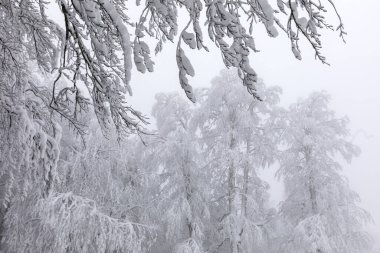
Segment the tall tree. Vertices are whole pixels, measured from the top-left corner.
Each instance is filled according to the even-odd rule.
[[[283,134],[284,150],[280,161],[281,166],[277,173],[278,177],[283,179],[285,184],[285,193],[286,199],[281,203],[280,214],[289,223],[290,227],[280,252],[342,253],[347,252],[354,253],[365,252],[369,245],[369,240],[362,227],[370,218],[369,214],[358,206],[359,198],[358,194],[350,189],[348,182],[341,173],[342,165],[338,162],[341,158],[348,161],[359,154],[359,148],[350,141],[347,118],[337,118],[334,113],[328,106],[330,97],[324,92],[311,94],[308,98],[301,100],[290,106],[287,116],[287,124]]]
[[[210,176],[213,188],[213,210],[212,215],[218,231],[216,237],[211,240],[210,250],[220,252],[224,250],[235,253],[240,252],[248,252],[252,249],[259,249],[262,235],[263,235],[267,210],[266,202],[268,197],[267,191],[268,185],[259,178],[257,170],[272,161],[275,149],[274,140],[269,137],[269,123],[273,107],[279,101],[277,88],[270,88],[266,89],[262,83],[258,83],[258,92],[265,101],[259,102],[247,94],[240,86],[240,80],[237,75],[230,71],[223,71],[220,76],[214,79],[212,87],[208,90],[207,97],[198,109],[194,122],[195,126],[199,128],[209,162]]]
[[[152,178],[159,182],[158,204],[160,207],[160,215],[164,217],[163,230],[165,234],[163,251],[167,252],[172,250],[177,253],[199,253],[203,252],[204,228],[209,218],[209,214],[207,202],[207,195],[209,189],[205,180],[205,174],[202,168],[202,162],[196,137],[190,128],[190,124],[193,114],[193,110],[189,102],[176,93],[170,93],[168,94],[159,94],[155,97],[157,101],[153,108],[153,114],[156,120],[158,129],[158,135],[163,139],[157,143],[153,148],[154,152],[151,158],[153,162],[153,171],[157,174]]]

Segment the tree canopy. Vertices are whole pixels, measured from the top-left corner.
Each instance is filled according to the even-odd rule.
[[[67,120],[82,134],[84,124],[77,119],[80,111],[87,110],[89,106],[93,108],[104,131],[114,127],[120,134],[139,131],[143,131],[142,125],[146,120],[143,115],[127,104],[126,95],[132,94],[131,83],[131,71],[133,62],[139,72],[154,71],[150,44],[146,38],[150,37],[157,41],[153,51],[158,54],[166,41],[175,42],[177,34],[176,58],[179,71],[179,81],[187,96],[191,101],[195,101],[195,96],[186,76],[194,76],[194,69],[185,53],[182,42],[192,49],[208,49],[204,40],[204,32],[220,50],[224,64],[228,67],[236,67],[243,84],[256,99],[261,99],[257,92],[257,75],[249,62],[250,51],[257,52],[254,41],[254,24],[259,23],[265,26],[269,36],[276,37],[282,30],[289,38],[292,50],[295,56],[301,60],[298,40],[304,36],[314,50],[316,58],[326,64],[326,60],[321,51],[321,29],[335,29],[325,18],[326,12],[335,12],[339,21],[336,27],[342,37],[345,35],[343,24],[333,2],[329,0],[318,1],[304,0],[287,1],[277,0],[274,8],[268,0],[233,1],[213,0],[187,0],[183,1],[173,0],[136,2],[136,6],[141,6],[141,14],[139,20],[132,20],[130,16],[131,9],[124,0],[63,0],[53,1],[15,0],[0,0],[0,80],[2,89],[15,84],[36,94],[48,108]],[[40,72],[54,75],[47,88],[42,88],[33,76],[30,66],[31,62],[37,64]],[[53,5],[57,6],[64,21],[64,27],[59,26],[45,11]],[[185,27],[179,27],[179,20],[190,19]],[[187,11],[188,17],[182,17],[179,8]],[[204,27],[199,24],[202,14],[206,21]],[[81,85],[85,85],[86,91],[81,89]]]

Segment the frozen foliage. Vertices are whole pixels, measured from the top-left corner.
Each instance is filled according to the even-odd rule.
[[[12,233],[11,246],[7,249],[12,252],[134,252],[145,252],[141,249],[141,245],[146,228],[138,225],[112,218],[102,213],[97,207],[96,203],[92,200],[73,195],[72,193],[65,193],[63,194],[53,194],[46,198],[39,201],[30,215],[29,219],[25,224],[23,229],[27,231],[24,238],[22,233]]]
[[[61,134],[61,127],[43,104],[43,96],[40,101],[34,96],[21,92],[22,88],[13,84],[1,83],[0,104],[0,199],[1,203],[0,212],[0,230],[1,240],[0,249],[7,252],[144,252],[143,248],[149,247],[150,230],[144,225],[128,222],[133,219],[126,210],[121,210],[115,203],[124,203],[127,181],[123,184],[122,180],[128,175],[128,171],[113,175],[120,176],[119,180],[108,180],[99,172],[90,159],[86,160],[81,158],[83,167],[73,163],[69,164],[76,167],[73,174],[77,177],[74,185],[60,175],[62,168],[62,160],[58,161],[61,149],[65,156],[69,156],[75,162],[80,150],[77,146],[75,155],[71,154],[60,144]],[[75,190],[82,194],[95,198],[104,206],[99,206],[92,200],[69,193],[59,194],[58,190]],[[103,170],[103,172],[121,172],[115,170]],[[62,141],[69,141],[69,133]],[[88,166],[92,166],[92,170],[83,170]],[[102,184],[97,188],[90,185]],[[69,185],[69,189],[63,187],[60,185]],[[105,214],[111,209],[110,215]],[[79,175],[86,175],[82,179]]]
[[[136,37],[135,44],[145,43],[139,40],[144,37],[144,32],[158,40],[155,52],[161,51],[164,41],[174,41],[174,35],[178,32],[177,13],[177,6],[185,7],[189,15],[189,21],[180,33],[176,56],[179,69],[179,81],[189,99],[195,101],[194,95],[187,79],[187,75],[194,76],[194,70],[180,45],[182,41],[192,49],[209,49],[204,45],[203,32],[199,22],[203,7],[206,7],[205,14],[207,30],[209,37],[221,51],[223,60],[227,67],[236,67],[244,85],[253,96],[259,99],[256,88],[257,75],[249,63],[249,51],[257,51],[253,37],[253,22],[262,22],[270,36],[275,38],[278,34],[277,28],[283,29],[288,35],[295,55],[300,60],[300,50],[298,44],[299,34],[305,37],[312,46],[318,59],[325,63],[325,57],[320,53],[321,45],[319,30],[325,28],[330,29],[334,28],[326,22],[323,13],[327,11],[322,2],[316,3],[312,1],[277,1],[278,10],[273,8],[267,0],[253,1],[211,1],[189,0],[181,1],[167,0],[163,2],[155,1],[147,1],[135,31]],[[150,70],[151,62],[149,55],[149,49],[141,51],[136,49],[135,62],[139,71],[145,72],[144,64]],[[288,18],[286,29],[277,16],[280,11]],[[339,22],[337,29],[342,37],[345,33],[338,12]],[[333,1],[324,1],[336,11]],[[249,29],[242,24],[244,19],[248,19]]]
[[[259,102],[239,87],[240,81],[237,75],[230,71],[223,71],[220,76],[214,79],[212,87],[207,91],[207,97],[198,110],[194,123],[201,133],[201,139],[205,146],[204,151],[209,162],[208,167],[213,190],[212,203],[212,215],[215,225],[216,238],[211,238],[213,242],[210,246],[210,252],[248,252],[253,248],[260,248],[265,236],[268,211],[266,205],[268,184],[260,179],[257,174],[257,169],[267,165],[273,161],[276,149],[272,124],[272,115],[277,110],[275,105],[279,100],[279,88],[267,88],[260,82],[258,86],[258,91],[264,102]]]
[[[279,127],[275,117],[280,111],[277,106],[280,90],[276,88],[266,88],[261,82],[259,92],[265,102],[259,102],[242,89],[240,79],[235,72],[225,70],[215,79],[211,88],[195,91],[200,99],[199,106],[194,107],[177,94],[160,94],[156,96],[157,102],[153,109],[153,114],[156,119],[159,135],[164,140],[156,140],[150,144],[151,154],[147,156],[149,172],[153,174],[150,185],[159,193],[154,196],[158,207],[157,213],[159,226],[162,231],[158,235],[157,241],[152,248],[157,252],[249,252],[252,248],[264,253],[267,246],[265,242],[271,229],[269,224],[274,212],[268,208],[266,202],[268,198],[267,190],[269,186],[259,178],[257,170],[273,163],[277,154],[276,147]]]
[[[348,118],[337,118],[332,111],[328,108],[329,96],[324,93],[313,93],[309,97],[290,106],[287,116],[283,137],[285,148],[280,161],[281,165],[277,175],[284,179],[286,190],[286,200],[281,204],[280,215],[289,223],[290,231],[281,248],[280,252],[308,252],[315,253],[350,252],[364,252],[369,246],[369,238],[363,230],[363,225],[370,220],[369,214],[358,206],[359,196],[349,188],[348,182],[340,173],[342,167],[337,161],[338,155],[347,161],[359,154],[359,149],[348,140],[350,136],[347,126]]]
[[[52,187],[53,182],[56,176],[56,165],[58,160],[59,154],[60,127],[54,124],[55,137],[48,134],[44,131],[45,124],[38,120],[34,120],[30,114],[20,105],[15,104],[10,98],[0,94],[0,108],[1,120],[0,124],[2,125],[0,132],[0,148],[2,156],[0,175],[2,188],[1,205],[6,206],[16,197],[26,197],[30,189],[35,183],[39,183],[39,195],[44,196],[48,195]]]
[[[144,180],[140,167],[141,163],[136,161],[140,158],[135,156],[135,150],[138,150],[138,144],[139,140],[131,139],[126,140],[119,144],[116,141],[116,136],[109,140],[102,139],[102,134],[96,127],[95,122],[91,122],[91,135],[87,136],[86,147],[83,147],[79,141],[71,140],[65,137],[65,143],[62,143],[63,154],[61,155],[59,172],[60,180],[58,187],[59,191],[65,192],[70,191],[77,195],[92,199],[96,202],[100,210],[114,218],[127,218],[132,221],[139,222],[139,216],[134,214],[142,203],[138,203],[141,197]],[[68,128],[63,130],[69,136],[71,135]]]
[[[26,201],[32,197],[45,197],[53,190],[54,182],[57,179],[56,174],[56,168],[59,155],[59,143],[61,136],[61,129],[54,119],[49,118],[48,114],[38,101],[20,95],[19,90],[13,87],[7,83],[3,83],[4,78],[0,77],[1,90],[0,91],[0,203],[0,238],[13,231],[14,227],[5,224],[6,215],[9,221],[17,220],[21,218],[23,210],[17,210],[18,203]]]
[[[45,104],[72,124],[80,133],[84,132],[83,126],[79,123],[76,115],[90,104],[81,91],[81,86],[85,86],[91,98],[92,105],[104,132],[108,131],[114,125],[119,134],[143,131],[141,124],[146,118],[125,103],[126,94],[132,94],[130,84],[133,61],[139,72],[153,71],[154,64],[151,58],[151,50],[145,37],[153,37],[157,42],[154,51],[158,54],[166,41],[174,42],[175,36],[179,34],[176,58],[179,70],[179,81],[189,99],[195,102],[195,97],[187,78],[194,75],[194,70],[181,45],[182,40],[191,49],[207,49],[200,21],[202,13],[206,21],[205,26],[209,37],[220,50],[225,66],[237,68],[244,85],[253,96],[259,99],[256,86],[257,76],[249,62],[249,51],[257,51],[253,40],[254,22],[262,23],[271,37],[278,36],[278,28],[286,32],[291,42],[293,52],[297,58],[301,58],[298,43],[301,35],[306,38],[315,51],[316,57],[325,63],[325,58],[321,53],[320,30],[334,28],[326,22],[325,14],[328,10],[335,12],[339,19],[337,30],[344,36],[343,25],[332,1],[328,0],[316,2],[308,0],[277,1],[277,6],[273,7],[268,0],[232,1],[216,0],[187,0],[183,1],[171,0],[158,1],[154,0],[145,1],[137,23],[130,18],[131,9],[126,6],[128,2],[121,0],[66,0],[48,1],[18,0],[10,1],[2,0],[0,6],[0,74],[8,79],[18,79],[25,78],[36,86],[35,80],[29,76],[27,65],[30,61],[36,63],[42,73],[53,73],[55,79],[49,87],[49,98]],[[61,27],[45,13],[46,9],[54,4],[59,10],[65,24]],[[180,8],[185,10],[189,20],[185,27],[178,32]],[[281,24],[281,13],[287,20],[287,26]],[[64,81],[68,84],[62,88],[57,87]],[[137,0],[135,5],[140,6],[141,2]],[[249,28],[245,25],[247,19]],[[39,94],[39,88],[34,91]]]
[[[202,247],[202,243],[205,224],[209,218],[209,214],[207,202],[207,195],[209,191],[202,166],[203,162],[200,157],[198,144],[194,134],[190,130],[190,124],[193,113],[191,106],[188,101],[183,99],[179,95],[175,94],[159,94],[155,97],[157,101],[153,109],[153,114],[157,120],[158,134],[165,139],[156,144],[151,158],[153,162],[152,169],[157,173],[159,182],[159,205],[165,221],[165,232],[166,242],[173,242],[175,252],[181,253],[193,252],[191,253],[203,252]]]
[[[106,0],[94,1],[64,0],[56,2],[60,9],[64,19],[63,29],[45,15],[45,9],[53,3],[45,1],[29,1],[1,1],[0,8],[0,30],[1,64],[0,73],[7,79],[25,80],[25,84],[36,86],[40,85],[29,75],[28,65],[30,61],[36,62],[40,70],[44,73],[53,72],[55,79],[49,86],[47,99],[44,101],[46,105],[71,123],[83,135],[84,130],[77,117],[80,111],[86,110],[89,103],[80,87],[84,84],[90,94],[93,108],[104,131],[108,131],[113,121],[117,131],[121,134],[132,131],[140,131],[140,123],[145,121],[142,115],[125,104],[125,96],[126,92],[132,93],[129,84],[132,62],[131,58],[132,50],[132,44],[127,27],[128,16],[123,12],[126,10],[124,1],[115,1]],[[40,88],[35,88],[34,93],[39,97],[44,95]],[[68,83],[63,88],[59,88],[60,81]]]
[[[176,246],[175,251],[173,252],[178,253],[201,253],[203,252],[197,243],[194,239],[190,238]]]
[[[350,189],[347,181],[341,174],[342,166],[337,161],[342,158],[348,161],[360,152],[349,140],[348,119],[338,119],[328,107],[329,97],[323,93],[313,93],[309,98],[299,101],[286,110],[279,106],[280,88],[266,86],[260,81],[255,86],[261,102],[245,91],[236,72],[226,70],[213,80],[212,87],[193,91],[199,99],[195,105],[177,93],[157,94],[153,112],[157,125],[155,134],[130,137],[118,142],[121,133],[110,131],[105,139],[94,114],[77,115],[77,122],[88,124],[88,135],[79,135],[71,128],[76,125],[69,120],[59,122],[53,110],[46,106],[51,94],[48,88],[35,86],[39,78],[22,74],[19,78],[0,75],[0,252],[76,252],[227,253],[275,253],[361,253],[369,250],[370,240],[364,230],[364,225],[370,218],[367,212],[358,207],[359,196]],[[285,182],[285,198],[277,211],[267,204],[269,184],[260,179],[261,168],[280,165],[277,174]],[[194,48],[193,36],[183,31],[184,42]],[[81,1],[90,9],[91,2]],[[147,51],[141,43],[140,53]],[[190,65],[184,71],[192,73]]]

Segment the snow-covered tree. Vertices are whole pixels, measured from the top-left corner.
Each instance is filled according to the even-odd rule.
[[[266,88],[262,82],[258,84],[258,93],[263,98],[263,102],[259,102],[253,98],[240,87],[240,80],[236,74],[227,70],[221,72],[220,76],[214,79],[212,87],[208,90],[207,97],[200,106],[194,120],[194,124],[200,131],[209,163],[208,167],[213,191],[212,217],[216,226],[216,238],[211,239],[210,252],[249,252],[253,249],[259,249],[264,238],[267,212],[268,184],[260,179],[258,175],[258,169],[272,162],[275,154],[275,139],[270,137],[275,128],[269,125],[274,125],[270,118],[279,99],[279,88]]]
[[[38,200],[36,205],[29,208],[26,212],[27,219],[22,222],[12,222],[8,224],[14,227],[11,232],[7,235],[6,248],[8,252],[106,252],[128,252],[132,253],[141,252],[145,252],[145,235],[147,235],[150,228],[124,220],[113,218],[105,214],[101,211],[93,200],[85,198],[69,193],[54,193],[45,198]],[[23,205],[24,208],[28,206]]]
[[[122,0],[67,0],[49,1],[17,0],[11,1],[1,0],[0,8],[0,74],[10,80],[23,78],[37,86],[34,79],[30,78],[29,62],[33,61],[38,65],[41,72],[48,73],[53,72],[55,77],[49,89],[50,99],[46,102],[49,107],[74,125],[78,125],[76,119],[77,112],[88,103],[79,87],[84,83],[91,98],[94,109],[102,127],[107,130],[111,121],[120,133],[141,130],[140,123],[145,121],[144,117],[125,103],[125,93],[131,94],[130,81],[133,62],[139,72],[153,71],[153,62],[151,58],[151,50],[146,37],[151,37],[157,40],[154,52],[160,52],[165,41],[175,42],[175,35],[179,35],[176,55],[179,71],[179,81],[190,100],[196,100],[186,77],[194,75],[194,70],[181,45],[182,41],[192,49],[207,49],[200,23],[201,15],[205,17],[208,36],[221,51],[223,60],[227,67],[236,67],[243,82],[250,93],[257,97],[256,88],[257,75],[250,65],[248,56],[250,51],[257,51],[253,40],[254,22],[262,23],[271,37],[276,37],[278,33],[277,29],[284,30],[290,39],[292,50],[297,58],[301,58],[298,45],[299,37],[304,36],[315,51],[317,57],[324,63],[326,58],[321,55],[320,30],[335,28],[326,22],[325,14],[327,10],[335,12],[339,20],[337,28],[341,36],[345,34],[341,20],[332,0],[324,0],[317,3],[313,1],[277,1],[274,9],[268,0],[228,1],[173,0],[136,2],[136,6],[127,6],[127,2]],[[56,8],[63,19],[62,27],[53,19],[46,14],[47,8]],[[131,20],[130,13],[141,11],[139,20]],[[190,19],[184,28],[179,28],[179,19]],[[60,80],[68,81],[71,85],[58,88]],[[186,10],[187,17],[180,16],[180,8]],[[287,20],[286,26],[281,24],[281,17]]]
[[[52,192],[56,178],[56,168],[59,155],[59,143],[61,136],[61,128],[55,119],[51,117],[44,106],[33,98],[27,96],[23,96],[20,87],[15,83],[8,83],[5,77],[0,75],[0,177],[0,239],[0,249],[2,249],[2,242],[7,241],[13,237],[8,237],[9,233],[18,228],[10,226],[10,222],[19,221],[24,216],[25,208],[21,203],[30,203],[36,198],[46,197]]]
[[[140,141],[136,138],[130,138],[118,143],[117,143],[115,134],[112,139],[105,139],[94,121],[91,122],[91,133],[87,136],[85,145],[82,145],[79,141],[69,136],[73,136],[69,129],[62,129],[65,136],[62,141],[62,154],[59,163],[59,170],[60,182],[57,188],[61,192],[72,192],[77,195],[91,199],[95,201],[102,211],[115,218],[128,218],[129,221],[139,222],[139,216],[134,214],[138,206],[143,206],[143,203],[139,203],[143,196],[145,180],[145,176],[141,167],[143,163],[139,161],[140,157],[136,151],[140,149]]]
[[[281,204],[280,213],[284,220],[290,224],[282,246],[280,252],[302,253],[306,252],[315,253],[339,253],[348,252],[353,253],[366,252],[369,245],[369,239],[362,226],[370,219],[369,214],[358,206],[359,198],[358,194],[350,189],[347,179],[341,174],[342,166],[338,160],[342,159],[349,161],[359,154],[359,148],[350,141],[347,118],[338,118],[328,106],[330,98],[325,92],[313,93],[306,99],[301,100],[290,106],[287,116],[287,124],[283,134],[283,141],[284,150],[280,162],[281,166],[277,173],[278,177],[284,180],[286,198]]]
[[[178,31],[178,9],[182,7],[188,12],[190,20],[180,34],[177,50],[177,60],[181,85],[190,99],[194,101],[194,94],[185,76],[194,75],[194,71],[180,43],[185,43],[191,48],[205,48],[202,32],[199,24],[202,7],[207,6],[205,13],[209,36],[221,50],[226,66],[237,67],[244,84],[253,95],[257,97],[255,90],[256,74],[249,65],[248,57],[249,49],[255,49],[253,39],[240,22],[244,11],[251,21],[260,20],[272,36],[276,34],[274,26],[278,19],[273,16],[275,12],[265,0],[248,2],[194,1],[146,1],[139,20],[135,23],[130,17],[130,10],[127,6],[127,2],[122,0],[68,0],[46,1],[24,0],[0,0],[0,101],[1,105],[0,156],[0,186],[1,190],[0,227],[1,236],[5,236],[3,230],[19,228],[12,225],[16,222],[22,223],[39,199],[49,200],[53,193],[59,150],[60,129],[57,119],[65,119],[82,137],[85,133],[86,122],[82,121],[80,113],[92,107],[104,134],[116,130],[120,137],[127,133],[144,131],[142,124],[146,122],[146,118],[127,104],[126,95],[133,94],[130,87],[132,60],[140,72],[154,70],[149,47],[143,36],[157,38],[156,53],[160,51],[165,40],[173,41]],[[297,35],[299,31],[309,40],[319,56],[320,42],[316,28],[329,28],[323,18],[322,12],[324,8],[311,2],[299,1],[292,4],[285,5],[279,4],[279,9],[290,11],[287,31],[297,52]],[[56,7],[64,23],[60,26],[54,17],[49,17],[45,10]],[[298,10],[305,8],[306,21],[298,16]],[[47,85],[35,76],[39,74],[47,78]],[[339,27],[343,35],[343,27],[340,23]],[[9,244],[16,242],[8,239]]]
[[[193,114],[192,105],[185,99],[176,93],[170,93],[166,94],[159,94],[155,97],[157,101],[153,109],[153,114],[156,120],[158,129],[158,136],[163,139],[158,142],[152,147],[154,152],[151,157],[152,161],[151,166],[153,170],[156,174],[153,178],[158,184],[157,202],[160,210],[160,215],[164,222],[160,224],[165,234],[163,252],[172,251],[178,253],[199,253],[203,252],[204,229],[209,217],[209,213],[207,203],[207,195],[209,190],[205,176],[206,175],[202,167],[203,162],[200,157],[197,139],[190,129],[190,124]]]
[[[111,119],[119,132],[139,130],[140,121],[144,122],[144,118],[138,113],[125,104],[125,93],[130,90],[128,83],[130,78],[132,46],[126,24],[128,18],[123,12],[125,5],[124,1],[112,2],[108,0],[96,1],[59,1],[55,3],[48,1],[1,1],[0,6],[0,56],[1,62],[0,73],[8,83],[23,83],[24,89],[30,86],[36,88],[32,91],[53,111],[70,122],[81,133],[81,126],[77,119],[77,115],[82,109],[86,109],[89,102],[85,95],[84,90],[78,87],[85,85],[91,98],[93,106],[100,123],[104,130],[109,129]],[[31,75],[31,71],[29,66],[31,62],[37,64],[41,73],[46,74],[53,72],[54,80],[49,84],[48,89],[41,89],[39,84]],[[57,4],[64,19],[64,28],[58,25],[46,15],[46,9],[52,4]],[[72,85],[60,85],[62,80]]]
[[[22,175],[15,174],[14,185],[5,211],[2,248],[7,252],[141,252],[146,252],[154,239],[153,234],[154,228],[145,225],[143,208],[144,204],[144,191],[143,187],[144,179],[140,177],[141,172],[131,150],[139,150],[137,142],[132,139],[117,145],[116,140],[106,140],[100,131],[95,131],[89,136],[85,146],[74,138],[72,131],[68,131],[64,125],[61,148],[62,156],[58,162],[59,168],[49,172],[55,177],[51,178],[42,173],[45,169],[43,161],[35,150],[32,154],[28,146],[20,147],[10,152],[20,152],[14,155],[14,160],[18,159],[17,155],[24,152],[30,155],[28,168],[21,162]],[[43,178],[50,183],[50,190],[46,189]],[[45,158],[49,158],[49,145],[47,145]],[[17,129],[17,117],[13,116],[13,123]],[[32,140],[39,140],[38,135],[33,135]],[[20,142],[14,135],[14,143]],[[23,195],[15,190],[24,191]],[[27,129],[26,134],[33,132]]]

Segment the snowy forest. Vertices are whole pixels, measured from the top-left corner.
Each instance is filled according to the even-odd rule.
[[[338,8],[332,0],[246,0],[153,0],[130,2],[119,0],[0,0],[0,253],[74,252],[187,253],[378,253],[375,239],[368,228],[374,221],[372,214],[363,207],[360,196],[351,185],[345,173],[347,166],[361,155],[361,149],[355,142],[349,118],[336,112],[331,104],[333,97],[326,91],[311,91],[287,104],[282,102],[284,87],[267,83],[256,70],[252,56],[259,52],[255,42],[258,29],[263,29],[268,40],[284,36],[289,50],[297,60],[302,60],[301,49],[307,47],[320,65],[330,65],[322,46],[325,31],[330,30],[337,35],[336,45],[346,41],[346,30]],[[149,112],[138,110],[130,101],[135,86],[134,77],[141,74],[147,75],[158,65],[166,65],[158,57],[165,47],[174,50],[176,67],[177,90],[157,92]],[[199,51],[205,54],[216,49],[219,57],[209,61],[220,61],[225,68],[213,73],[213,80],[202,87],[193,87],[192,82],[197,66],[192,63],[192,53]],[[275,180],[282,183],[281,200],[275,203],[271,200],[271,189]],[[269,172],[274,182],[262,175]]]

